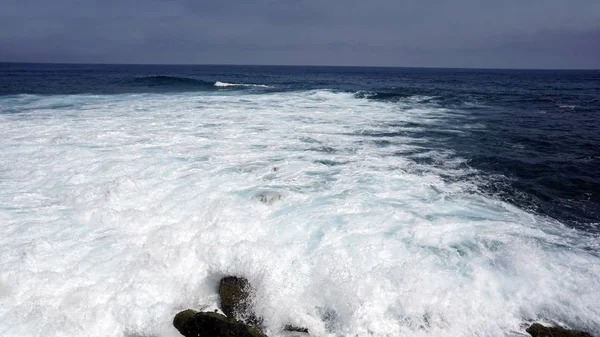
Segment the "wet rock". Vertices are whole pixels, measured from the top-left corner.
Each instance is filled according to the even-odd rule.
[[[284,331],[294,332],[309,333],[309,332],[308,328],[292,326],[293,325],[287,325],[284,327]]]
[[[593,337],[589,333],[581,331],[571,330],[566,329],[559,327],[546,327],[540,324],[535,323],[525,330],[533,337]]]
[[[235,317],[237,315],[246,313],[250,307],[250,297],[252,289],[247,279],[233,276],[228,276],[220,280],[219,292],[221,303],[221,308],[227,317]]]
[[[272,204],[276,201],[280,200],[283,196],[279,193],[274,191],[264,191],[255,195],[254,198],[265,204]]]
[[[178,331],[185,337],[267,337],[257,327],[251,326],[217,313],[211,312],[196,312],[192,310],[186,310],[177,314],[174,319],[173,324]]]
[[[259,325],[262,321],[252,311],[251,296],[252,288],[247,279],[233,276],[228,276],[220,280],[219,292],[221,303],[221,309],[228,317],[240,319],[251,324]]]
[[[192,320],[195,315],[199,313],[198,312],[194,310],[188,309],[183,311],[182,311],[177,314],[174,319],[173,322],[174,327],[181,332],[181,330],[185,325],[187,323],[191,320]]]

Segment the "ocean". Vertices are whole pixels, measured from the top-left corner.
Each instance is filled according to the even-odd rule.
[[[224,275],[246,276],[255,288],[254,304],[269,336],[281,336],[285,324],[308,327],[312,336],[525,336],[524,328],[533,322],[562,325],[600,335],[600,71],[421,69],[406,68],[0,64],[0,336],[118,336],[137,337],[180,336],[171,323],[176,312],[187,308],[211,310],[218,307],[217,285]]]

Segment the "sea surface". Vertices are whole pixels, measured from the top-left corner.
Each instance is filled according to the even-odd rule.
[[[0,336],[79,336],[178,337],[171,323],[175,313],[185,308],[218,309],[217,282],[225,275],[246,276],[255,287],[254,304],[269,336],[281,336],[285,324],[308,327],[312,336],[525,336],[524,328],[533,322],[562,325],[600,335],[600,71],[488,70],[323,67],[72,65],[0,64]]]

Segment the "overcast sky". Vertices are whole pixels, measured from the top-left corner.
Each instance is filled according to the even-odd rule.
[[[600,0],[331,0],[96,0],[0,0],[0,61],[41,62],[126,63],[210,64],[275,64],[464,67],[533,68],[600,68]]]

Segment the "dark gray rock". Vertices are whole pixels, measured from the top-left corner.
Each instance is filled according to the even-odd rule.
[[[309,333],[309,332],[308,328],[292,326],[293,325],[287,325],[284,327],[284,331],[294,332]]]
[[[194,310],[188,309],[183,311],[182,311],[177,314],[174,319],[173,322],[174,327],[181,332],[182,328],[190,321],[191,321],[196,314],[198,314],[198,312]]]
[[[247,279],[233,276],[229,276],[224,278],[220,281],[219,292],[221,303],[221,309],[228,317],[235,318],[256,325],[260,325],[263,321],[255,315],[252,309],[251,295],[253,290]]]
[[[221,303],[221,310],[229,317],[234,318],[255,326],[261,326],[263,322],[262,318],[258,317],[252,310],[252,295],[253,291],[252,287],[247,279],[240,277],[228,276],[220,280],[219,292]],[[308,329],[303,327],[298,327],[290,325],[286,325],[283,331],[308,333]]]
[[[211,312],[196,312],[192,310],[186,310],[177,314],[174,319],[173,324],[178,331],[185,337],[267,337],[257,327],[251,326],[217,313]]]
[[[533,337],[593,337],[589,333],[581,331],[571,330],[566,329],[559,327],[546,327],[540,324],[535,323],[525,330]]]

